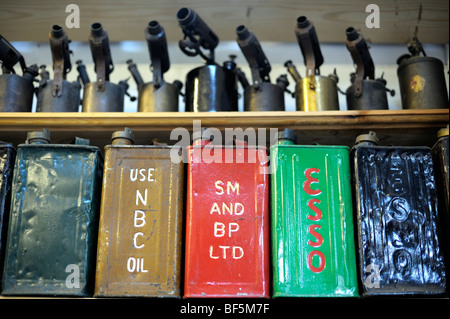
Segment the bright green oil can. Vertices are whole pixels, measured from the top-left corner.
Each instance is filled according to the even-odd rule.
[[[349,148],[345,146],[295,145],[295,133],[287,128],[279,134],[278,144],[270,147],[271,178],[273,285],[274,297],[358,297],[358,291],[353,222],[351,179],[349,156]]]

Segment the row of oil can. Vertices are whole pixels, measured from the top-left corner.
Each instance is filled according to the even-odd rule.
[[[219,38],[191,8],[181,8],[176,16],[183,33],[183,39],[179,41],[180,50],[188,56],[201,56],[206,64],[190,71],[186,76],[185,93],[181,93],[183,82],[166,83],[163,77],[170,67],[165,29],[155,20],[150,21],[144,31],[152,63],[153,82],[145,82],[131,59],[127,61],[129,70],[138,87],[138,112],[178,112],[179,95],[184,95],[185,110],[197,112],[238,111],[238,81],[243,89],[244,111],[285,111],[285,93],[292,94],[296,102],[296,110],[303,111],[339,110],[338,93],[342,91],[338,87],[338,78],[336,72],[328,76],[320,75],[320,67],[324,61],[314,23],[301,15],[296,21],[294,31],[304,59],[306,73],[303,78],[290,60],[284,64],[295,82],[295,92],[290,92],[287,88],[289,84],[286,73],[282,75],[272,84],[270,80],[271,66],[257,38],[244,24],[236,28],[237,42],[250,67],[252,78],[251,84],[236,63],[234,56],[220,65],[215,61],[214,52],[219,43]],[[54,80],[50,79],[48,71],[42,65],[39,73],[37,65],[27,66],[23,57],[7,40],[0,36],[0,58],[4,75],[0,75],[0,112],[29,112],[32,108],[33,94],[37,96],[36,112],[78,112],[80,104],[83,112],[122,112],[124,108],[124,99],[129,86],[126,80],[114,83],[109,80],[114,67],[110,50],[108,34],[100,23],[92,23],[89,41],[96,72],[96,82],[91,82],[82,61],[77,61],[78,81],[69,82],[65,79],[72,67],[70,59],[69,38],[60,25],[54,25],[49,36],[53,62]],[[420,41],[415,36],[408,44],[409,54],[402,55],[397,61],[402,108],[448,108],[449,101],[442,60],[427,56]],[[394,91],[387,88],[383,76],[376,78],[374,64],[364,37],[353,26],[345,29],[346,45],[356,67],[355,72],[351,74],[351,86],[346,90],[347,109],[354,110],[388,109],[387,91],[394,95]],[[16,75],[13,66],[19,62],[22,69],[23,76]],[[39,88],[34,87],[33,82],[40,73]],[[83,86],[83,98],[79,99],[81,87]]]
[[[359,135],[353,148],[345,146],[297,145],[294,130],[286,129],[278,133],[278,142],[269,149],[236,140],[230,145],[215,145],[210,130],[193,131],[192,145],[187,147],[187,174],[182,158],[183,147],[175,145],[135,145],[132,129],[114,132],[111,145],[106,145],[104,155],[86,139],[76,138],[73,144],[51,144],[49,130],[30,132],[25,143],[15,148],[7,143],[0,147],[0,204],[2,295],[94,296],[223,297],[271,297],[295,297],[349,297],[387,295],[445,295],[447,287],[445,265],[449,247],[449,140],[448,127],[438,132],[438,138],[433,148],[423,147],[379,146],[375,132]]]

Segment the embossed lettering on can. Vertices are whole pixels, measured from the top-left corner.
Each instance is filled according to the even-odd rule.
[[[172,163],[170,155],[174,146],[108,145],[105,149],[105,164],[100,222],[95,296],[139,296],[180,297],[181,273],[181,240],[183,205],[183,164]]]
[[[321,297],[357,297],[358,291],[353,226],[349,157],[349,148],[342,146],[304,146],[284,141],[280,144],[270,148],[272,172],[271,176],[272,230],[272,254],[274,297],[292,297],[296,296]]]
[[[362,291],[363,295],[410,294],[439,294],[445,292],[446,280],[444,262],[442,253],[435,180],[431,152],[428,147],[401,147],[366,145],[356,145],[352,150],[356,215],[358,228],[358,244]]]
[[[205,149],[209,146],[194,144],[189,150],[186,228],[185,281],[185,297],[269,297],[268,205],[268,175],[260,172],[267,167],[267,149],[247,146],[221,146],[215,145],[213,149]],[[218,161],[209,161],[203,157],[201,153],[210,155]]]

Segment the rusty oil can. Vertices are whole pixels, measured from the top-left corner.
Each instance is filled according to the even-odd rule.
[[[397,61],[398,67],[397,72],[401,96],[402,106],[405,109],[428,109],[449,108],[449,102],[447,85],[445,80],[444,65],[442,61],[434,57],[427,56],[420,41],[415,36],[408,44],[408,51],[412,54],[406,54],[399,57]]]
[[[0,59],[2,66],[2,75],[0,75],[0,112],[30,112],[32,108],[33,97],[35,89],[33,83],[35,78],[38,74],[38,67],[35,63],[27,68],[24,57],[2,36],[0,34]],[[15,73],[14,66],[19,63],[23,73],[22,76]]]
[[[91,25],[91,31],[89,35],[89,42],[92,55],[95,66],[96,76],[97,78],[95,82],[90,82],[85,67],[80,60],[77,62],[78,66],[77,69],[84,86],[82,104],[82,112],[123,112],[124,108],[124,96],[128,95],[127,90],[129,86],[127,80],[123,80],[116,84],[110,81],[110,74],[114,71],[114,66],[110,50],[108,33],[103,28],[101,23],[96,22]],[[136,99],[130,96],[130,100]]]
[[[4,254],[6,244],[7,228],[9,220],[10,203],[11,193],[11,188],[14,164],[15,160],[16,153],[16,149],[10,144],[6,143],[0,141],[0,280],[3,272]],[[1,287],[1,281],[0,283],[0,289]]]
[[[213,145],[207,129],[200,132],[194,132],[193,145],[188,148],[187,196],[185,266],[185,284],[184,297],[269,297],[269,227],[268,223],[269,191],[267,168],[267,149],[260,147],[244,145]]]
[[[145,30],[145,35],[151,59],[151,67],[153,74],[153,82],[149,82],[145,83],[140,74],[136,66],[132,60],[128,60],[128,69],[132,75],[138,87],[139,94],[138,101],[138,112],[178,112],[179,108],[179,98],[183,84],[177,80],[170,84],[164,80],[164,74],[170,69],[170,62],[167,45],[166,34],[164,29],[156,20],[152,20],[148,24]]]
[[[103,159],[98,148],[88,145],[88,140],[76,138],[75,145],[63,144],[50,144],[50,132],[45,130],[38,132],[29,132],[26,143],[18,146],[13,178],[11,204],[2,287],[2,295],[91,296],[93,287],[95,270],[95,255],[97,240],[98,217],[100,197]]]
[[[286,129],[279,133],[278,144],[270,147],[271,179],[271,194],[272,216],[271,220],[272,238],[272,256],[274,297],[358,297],[358,289],[353,224],[351,188],[350,179],[349,148],[344,146],[297,145],[294,130]]]
[[[105,164],[100,219],[95,296],[126,296],[181,297],[181,264],[184,175],[184,164],[171,161],[171,152],[177,152],[177,146],[157,145],[133,145],[134,139],[132,131],[127,128],[112,134],[112,145],[105,146]]]
[[[436,188],[431,150],[427,147],[378,146],[378,138],[374,132],[358,136],[355,145],[352,149],[352,162],[355,211],[358,237],[359,273],[363,296],[392,295],[429,295],[444,294],[446,286],[446,277],[443,255],[440,219],[438,213]]]
[[[45,69],[45,65],[41,65],[41,80],[37,92],[36,112],[78,112],[80,104],[80,92],[81,86],[78,81],[70,82],[65,79],[72,68],[70,57],[69,40],[67,35],[61,26],[57,25],[53,25],[49,37],[51,52],[52,53],[54,78],[50,81],[48,72]]]

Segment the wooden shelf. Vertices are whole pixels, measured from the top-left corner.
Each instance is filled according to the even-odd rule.
[[[294,24],[298,16],[304,15],[314,22],[321,42],[343,43],[345,39],[345,29],[350,26],[360,29],[366,38],[374,43],[407,43],[411,36],[416,35],[425,43],[448,43],[449,35],[449,2],[438,0],[427,1],[409,0],[379,0],[375,2],[380,8],[380,28],[365,28],[365,22],[368,15],[365,11],[368,2],[361,2],[346,0],[335,1],[295,0],[246,0],[234,1],[210,0],[173,0],[169,2],[165,0],[102,0],[98,1],[80,0],[76,2],[80,10],[80,28],[65,29],[71,40],[87,42],[92,22],[100,22],[108,32],[111,41],[145,40],[144,29],[150,20],[158,20],[165,29],[168,41],[175,42],[182,39],[182,33],[176,18],[177,11],[182,7],[189,7],[195,10],[219,37],[221,41],[236,41],[235,28],[242,24],[255,31],[260,41],[295,42]],[[0,0],[0,29],[3,36],[10,41],[37,41],[48,42],[48,35],[53,24],[66,25],[66,19],[71,14],[65,12],[68,2],[49,0],[34,1],[30,0],[14,1]]]
[[[0,114],[0,140],[10,142],[16,145],[25,141],[27,131],[46,129],[51,130],[52,142],[57,143],[68,142],[76,136],[91,139],[91,144],[101,147],[109,143],[112,132],[128,127],[134,130],[136,138],[136,144],[147,144],[154,138],[174,145],[178,140],[170,140],[170,133],[174,128],[181,127],[193,131],[193,120],[201,120],[201,127],[214,127],[220,129],[223,133],[226,128],[263,128],[267,129],[272,128],[282,129],[288,127],[296,130],[299,144],[307,144],[316,143],[328,145],[345,145],[352,146],[357,135],[372,130],[376,132],[382,145],[418,145],[432,146],[436,140],[436,134],[439,129],[446,126],[449,120],[449,109],[443,109],[421,110],[388,110],[364,111],[289,112],[245,112],[187,113],[6,113]]]

